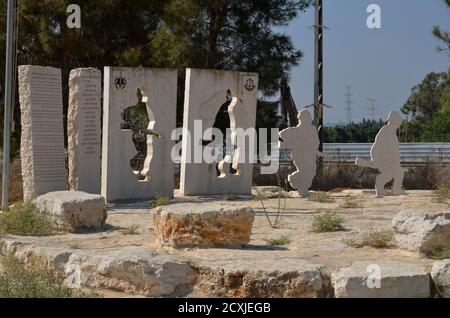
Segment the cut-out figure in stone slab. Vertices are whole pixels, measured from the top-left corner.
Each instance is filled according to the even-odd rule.
[[[134,173],[138,178],[140,180],[145,180],[149,178],[147,175],[151,158],[153,154],[152,141],[152,134],[151,129],[155,125],[154,117],[148,104],[148,97],[143,93],[141,89],[137,89],[137,94],[138,102],[136,105],[125,108],[122,112],[122,116],[121,129],[129,129],[133,132],[132,139],[138,153],[129,161]]]
[[[387,124],[383,126],[377,135],[374,143],[371,149],[371,161],[360,158],[356,158],[355,165],[377,169],[379,173],[376,178],[376,185],[375,185],[377,197],[384,197],[384,186],[393,179],[393,195],[399,195],[404,194],[402,187],[404,172],[404,170],[401,166],[400,157],[399,142],[397,136],[397,131],[402,123],[402,119],[399,113],[394,111],[389,114]]]
[[[305,197],[309,195],[308,189],[309,190],[316,174],[317,162],[317,157],[323,155],[319,150],[320,141],[317,128],[313,125],[311,116],[308,110],[302,110],[298,115],[299,123],[296,127],[292,127],[281,131],[279,135],[282,140],[281,145],[280,143],[281,148],[287,148],[291,149],[292,157],[295,167],[298,170],[288,176],[288,180],[292,187],[297,190],[301,197]]]

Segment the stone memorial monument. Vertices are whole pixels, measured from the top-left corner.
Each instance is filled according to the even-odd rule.
[[[302,197],[308,196],[311,185],[316,174],[316,165],[317,157],[323,155],[319,150],[320,142],[317,129],[312,123],[312,119],[308,110],[303,110],[298,114],[299,124],[295,127],[291,127],[283,130],[278,134],[282,140],[280,143],[280,148],[287,148],[291,149],[293,162],[297,170],[288,176],[288,180],[293,188],[298,190],[299,195]]]
[[[246,195],[251,193],[253,166],[249,155],[255,153],[256,141],[256,136],[251,134],[245,137],[245,147],[239,144],[239,130],[246,131],[255,127],[258,83],[258,74],[250,73],[191,69],[186,70],[186,83],[183,130],[180,191],[185,195],[230,194]],[[204,145],[207,133],[213,126],[220,109],[228,102],[226,113],[230,120],[231,139],[228,146],[232,149],[219,163],[215,162],[211,163],[203,160],[203,150],[209,145]]]
[[[174,164],[171,158],[171,151],[174,143],[171,139],[171,133],[176,127],[177,79],[177,70],[138,68],[104,67],[104,98],[102,152],[102,172],[101,193],[107,201],[134,200],[147,200],[159,195],[173,196],[174,182]]]
[[[89,193],[96,194],[100,194],[101,176],[100,178],[101,164],[100,158],[101,140],[101,107],[100,103],[101,95],[101,72],[93,68],[79,68],[71,71],[69,81],[69,96],[68,119],[67,127],[68,131],[68,155],[69,177],[69,186],[71,190],[82,191]]]
[[[404,172],[404,170],[401,165],[400,158],[399,142],[397,136],[397,130],[401,127],[402,119],[398,112],[394,111],[388,115],[388,123],[382,127],[376,137],[370,153],[371,155],[371,161],[360,158],[356,158],[355,165],[377,169],[379,173],[376,178],[376,185],[375,185],[377,197],[384,197],[384,188],[386,184],[393,180],[393,195],[399,195],[403,194],[402,187]]]
[[[62,98],[61,70],[56,68],[27,65],[21,65],[18,70],[20,106],[21,110],[21,161],[24,195],[24,200],[29,200],[36,196],[54,191],[67,189],[67,184],[65,163]]]

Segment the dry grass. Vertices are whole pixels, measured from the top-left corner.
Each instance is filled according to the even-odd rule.
[[[347,209],[356,208],[360,208],[362,207],[361,203],[355,200],[355,198],[351,197],[346,197],[343,202],[339,205],[342,208]]]
[[[434,191],[435,197],[435,201],[439,203],[447,203],[450,198],[450,185],[445,183],[441,183],[443,184],[438,185],[437,189]]]
[[[20,159],[15,159],[10,163],[9,186],[9,202],[12,203],[21,202],[23,199],[23,186],[22,181],[21,168]],[[0,168],[0,176],[3,180],[2,170]],[[2,186],[0,183],[0,192]],[[1,160],[0,164],[2,164]]]
[[[308,198],[309,201],[313,201],[323,203],[332,203],[335,201],[328,192],[313,192]]]
[[[123,228],[119,231],[124,235],[138,235],[139,233],[139,231],[138,230],[140,226],[138,225],[131,225],[125,228]]]
[[[395,236],[393,230],[381,230],[375,229],[377,230],[371,230],[367,233],[363,234],[360,239],[355,239],[345,240],[344,243],[351,247],[360,248],[366,246],[382,249],[380,248],[386,248],[391,247],[394,243]]]

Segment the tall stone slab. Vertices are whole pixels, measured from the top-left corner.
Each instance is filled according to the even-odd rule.
[[[176,127],[177,77],[177,70],[138,68],[104,67],[104,101],[102,147],[102,176],[101,193],[108,202],[132,200],[147,200],[159,195],[173,196],[174,184],[174,163],[171,158],[171,151],[174,143],[171,139],[172,132]]]
[[[71,190],[80,191],[95,194],[100,194],[101,182],[101,114],[101,71],[93,68],[79,68],[71,71],[69,81],[69,97],[68,120],[67,126],[68,132],[68,155],[69,177],[69,186]]]
[[[256,145],[256,135],[246,137],[245,150],[236,147],[234,134],[239,128],[246,132],[255,127],[258,83],[258,74],[252,73],[191,69],[186,70],[186,81],[182,149],[180,188],[181,193],[185,195],[232,194],[244,195],[251,194],[253,166],[250,154],[255,153]],[[227,112],[230,119],[231,140],[229,142],[228,149],[235,149],[231,159],[226,157],[218,164],[201,159],[199,162],[198,157],[202,157],[202,149],[198,150],[198,146],[205,148],[205,132],[213,126],[219,111],[228,102]],[[198,125],[201,120],[201,132]]]
[[[19,89],[22,133],[21,138],[21,160],[24,196],[24,200],[29,200],[36,196],[49,192],[67,189],[64,144],[62,97],[61,70],[56,68],[27,65],[19,66]]]

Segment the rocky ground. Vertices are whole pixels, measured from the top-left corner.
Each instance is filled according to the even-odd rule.
[[[45,255],[55,267],[69,277],[81,267],[81,285],[94,287],[108,297],[138,296],[169,297],[175,296],[190,297],[216,296],[257,297],[326,297],[334,295],[330,277],[333,272],[356,261],[397,261],[417,265],[430,271],[434,261],[414,253],[394,247],[378,249],[370,247],[355,248],[347,245],[346,240],[359,237],[372,229],[391,229],[392,219],[401,211],[411,209],[424,209],[430,211],[450,210],[448,205],[435,202],[433,193],[429,191],[408,191],[407,195],[398,197],[388,196],[382,199],[376,199],[373,190],[345,190],[330,194],[336,201],[332,203],[313,202],[290,193],[280,227],[272,229],[262,207],[261,201],[255,198],[218,197],[212,198],[191,197],[187,198],[177,196],[169,203],[183,208],[184,202],[230,206],[249,206],[256,212],[250,243],[242,248],[211,248],[205,249],[193,248],[173,249],[159,246],[156,242],[153,227],[153,212],[150,202],[131,204],[109,205],[105,230],[94,233],[61,235],[50,237],[7,237],[2,239],[4,247],[25,260],[32,254]],[[343,218],[346,231],[316,234],[310,231],[313,217],[327,210],[332,211]],[[276,198],[265,198],[263,203],[273,221],[280,201]],[[283,246],[272,246],[266,240],[287,237],[291,242]],[[360,206],[356,208],[342,207],[349,199]],[[281,199],[282,208],[286,201]]]

